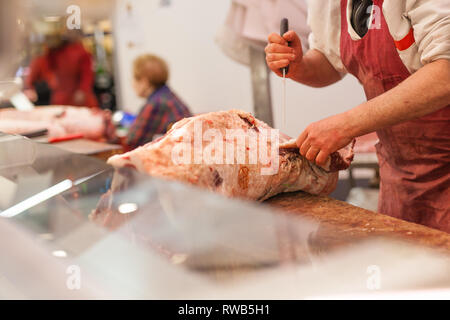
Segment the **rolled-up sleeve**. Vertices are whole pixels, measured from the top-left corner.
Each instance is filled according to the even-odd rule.
[[[450,59],[450,0],[409,0],[407,13],[412,25],[414,29],[414,35],[420,56],[421,63],[426,64],[439,59]]]
[[[309,38],[310,49],[314,49],[319,51],[326,56],[326,57],[333,66],[340,74],[342,78],[347,72],[342,62],[340,52],[341,17],[340,10],[340,1],[328,0],[314,0],[308,2],[308,24],[312,31]]]

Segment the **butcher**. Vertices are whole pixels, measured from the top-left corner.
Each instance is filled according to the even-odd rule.
[[[281,36],[274,33],[269,35],[266,50],[266,60],[269,68],[279,76],[283,76],[280,69],[289,65],[287,77],[297,82],[314,87],[324,87],[339,81],[347,73],[354,75],[364,87],[367,101],[347,111],[311,124],[300,134],[296,142],[302,155],[320,165],[325,161],[330,154],[343,147],[355,138],[375,131],[380,141],[376,146],[381,178],[378,212],[445,231],[450,233],[450,21],[450,2],[446,0],[316,0],[310,2],[308,21],[312,31],[310,35],[310,50],[304,53],[298,36],[291,30]]]
[[[60,29],[62,27],[54,27],[57,28],[46,35],[46,50],[44,54],[35,58],[30,65],[30,71],[28,76],[25,81],[25,93],[34,103],[38,98],[36,87],[37,83],[44,81],[51,90],[50,104],[55,105],[85,106],[94,108],[98,108],[98,102],[93,91],[94,76],[92,56],[84,47],[81,41],[81,34],[75,30],[65,32]]]

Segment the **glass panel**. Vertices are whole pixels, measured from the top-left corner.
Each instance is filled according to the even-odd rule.
[[[98,160],[69,153],[49,145],[35,143],[17,136],[3,136],[0,140],[0,182],[9,190],[0,196],[1,216],[25,227],[42,240],[49,241],[72,256],[81,254],[78,238],[73,238],[74,243],[67,241],[68,235],[86,224],[95,224],[117,233],[146,249],[156,251],[173,263],[182,264],[197,270],[209,271],[213,269],[234,267],[253,268],[265,268],[285,262],[308,262],[308,244],[317,229],[316,223],[275,213],[258,204],[224,198],[215,194],[177,183],[158,180],[126,168],[116,172],[109,166]],[[65,240],[62,247],[58,240]],[[99,241],[96,236],[92,242]]]
[[[4,222],[26,232],[34,243],[26,245],[17,236],[5,239],[0,231],[0,243],[5,259],[0,260],[0,287],[4,278],[10,280],[14,285],[23,284],[22,293],[29,296],[33,285],[37,291],[45,283],[49,297],[67,297],[66,283],[58,277],[51,281],[54,289],[41,273],[56,269],[61,278],[65,276],[65,267],[79,266],[92,284],[107,292],[106,297],[147,298],[207,298],[211,297],[240,298],[272,298],[303,297],[311,295],[356,290],[367,290],[368,267],[383,268],[383,288],[414,288],[429,283],[445,287],[450,285],[448,259],[443,259],[424,249],[386,240],[375,243],[348,243],[345,236],[304,218],[285,214],[263,204],[230,199],[183,184],[156,179],[125,168],[116,171],[102,161],[66,152],[50,145],[35,143],[23,137],[0,135],[0,223],[0,230],[5,227]],[[16,256],[20,252],[27,257],[33,257],[30,264],[25,264]],[[426,276],[412,265],[428,266]],[[346,249],[339,254],[334,249],[337,245]],[[229,291],[228,283],[236,284],[235,290]],[[14,271],[16,267],[24,268],[22,272]],[[0,297],[10,297],[1,292]],[[8,258],[10,252],[15,258]],[[103,296],[97,292],[93,296]]]

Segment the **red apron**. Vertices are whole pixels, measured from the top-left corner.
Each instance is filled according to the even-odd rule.
[[[378,211],[391,216],[445,231],[450,233],[450,105],[440,110],[420,118],[377,131],[379,142],[376,146],[380,167],[381,186]],[[372,99],[393,88],[411,75],[403,63],[400,57],[381,10],[381,29],[369,29],[366,35],[360,40],[353,40],[348,32],[347,5],[349,0],[341,0],[341,34],[340,45],[341,59],[348,72],[354,75],[363,85],[368,100]],[[381,9],[383,4],[383,0],[373,0],[374,4]]]

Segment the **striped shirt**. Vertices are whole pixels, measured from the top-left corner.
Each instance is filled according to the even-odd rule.
[[[164,85],[153,92],[147,99],[146,103],[140,112],[132,126],[131,126],[125,143],[130,150],[152,141],[155,134],[156,135],[165,134],[175,122],[192,115],[186,105],[172,92],[168,86]]]

